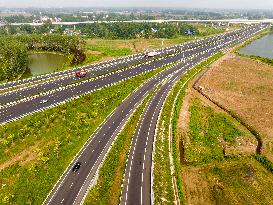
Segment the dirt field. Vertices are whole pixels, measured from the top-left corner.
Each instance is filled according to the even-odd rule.
[[[236,113],[249,125],[255,128],[263,137],[263,153],[268,158],[273,161],[273,85],[273,67],[257,61],[229,54],[220,62],[212,67],[207,73],[199,82],[198,86],[203,87],[202,91],[211,98],[229,110]]]

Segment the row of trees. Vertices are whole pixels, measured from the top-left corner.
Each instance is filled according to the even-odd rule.
[[[25,45],[22,43],[14,39],[12,39],[2,38],[4,37],[0,38],[0,81],[5,80],[11,80],[15,78],[19,75],[25,72],[27,68],[29,62],[27,49]]]
[[[199,31],[199,26],[195,24],[179,23],[171,22],[173,23],[150,23],[142,22],[144,23],[120,22],[114,23],[102,23],[84,24],[76,25],[75,29],[80,31],[83,34],[90,37],[100,38],[115,39],[123,39],[146,38],[173,38],[179,35],[186,35],[188,30],[195,31],[196,35],[203,33]],[[64,25],[63,26],[57,25],[53,25],[50,23],[45,23],[44,25],[38,26],[23,25],[19,26],[12,26],[0,27],[0,34],[4,35],[17,34],[40,34],[49,33],[62,34],[66,28],[70,29],[74,29],[74,26],[70,26]],[[211,28],[213,33],[218,29]]]
[[[82,62],[85,58],[85,54],[83,53],[82,48],[84,42],[78,37],[74,36],[52,35],[18,35],[14,36],[0,36],[0,81],[6,80],[10,80],[15,79],[22,74],[27,70],[29,61],[28,52],[30,50],[38,50],[47,51],[60,52],[68,54],[74,54],[74,58],[72,61],[73,64],[77,64]]]
[[[83,33],[91,37],[107,38],[116,39],[126,39],[141,38],[139,37],[146,38],[173,38],[179,35],[185,35],[185,32],[189,30],[194,30],[198,34],[198,28],[193,25],[184,23],[128,23],[121,22],[123,23],[104,23],[84,24],[78,25],[77,28]]]

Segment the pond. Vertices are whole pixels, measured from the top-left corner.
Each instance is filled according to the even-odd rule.
[[[29,67],[32,75],[35,76],[43,74],[52,72],[63,65],[68,61],[68,58],[65,56],[60,54],[50,53],[34,53],[30,55],[30,62]]]
[[[239,53],[243,54],[259,56],[266,58],[268,58],[273,59],[273,34],[269,34],[257,40],[256,40],[239,50]]]

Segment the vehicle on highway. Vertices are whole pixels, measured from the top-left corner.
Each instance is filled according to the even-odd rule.
[[[83,69],[79,71],[76,71],[76,77],[77,77],[81,78],[86,76],[87,72],[87,71]]]
[[[154,57],[158,55],[160,53],[156,52],[149,52],[145,53],[144,57],[147,58]]]
[[[43,104],[48,102],[48,100],[44,99],[40,101],[40,104]]]
[[[80,161],[79,163],[78,161],[73,167],[72,171],[75,172],[76,172],[80,169],[81,165]]]

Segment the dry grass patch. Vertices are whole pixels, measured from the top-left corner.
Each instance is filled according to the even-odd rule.
[[[202,93],[203,92],[215,101],[231,111],[236,113],[249,125],[255,128],[258,132],[262,134],[264,147],[263,152],[269,159],[273,161],[273,103],[273,67],[269,65],[250,59],[229,54],[228,58],[217,65],[213,66],[209,72],[199,81],[198,86],[203,87]]]
[[[178,125],[178,130],[180,137],[180,145],[181,163],[189,165],[200,165],[224,160],[226,158],[242,156],[248,156],[254,154],[258,143],[253,135],[248,130],[222,110],[209,101],[197,92],[190,86],[186,92],[179,118]]]
[[[0,171],[16,163],[17,161],[22,166],[27,164],[29,162],[35,159],[36,157],[35,150],[37,147],[37,145],[36,145],[29,147],[30,148],[24,150],[20,153],[12,157],[11,159],[0,164]]]

